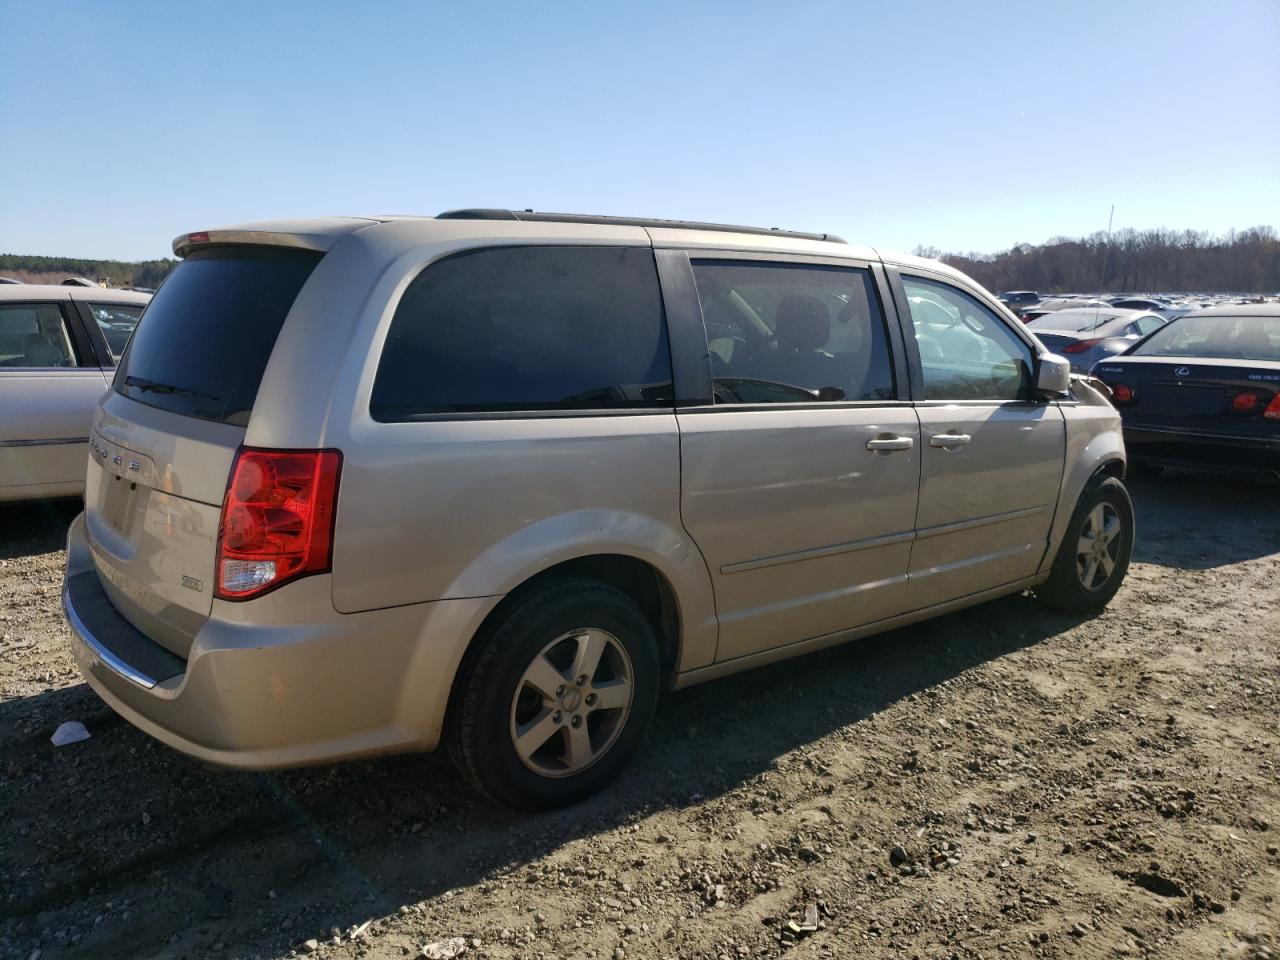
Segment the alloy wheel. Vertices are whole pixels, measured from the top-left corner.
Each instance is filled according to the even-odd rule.
[[[1098,591],[1108,583],[1117,565],[1121,544],[1122,521],[1118,512],[1112,504],[1104,502],[1096,505],[1087,516],[1077,545],[1076,568],[1080,582],[1088,591]]]
[[[579,773],[604,756],[625,726],[634,694],[634,675],[629,654],[615,636],[598,628],[582,628],[565,633],[548,643],[527,667],[516,688],[510,711],[510,733],[515,751],[526,767],[544,777],[562,777]]]

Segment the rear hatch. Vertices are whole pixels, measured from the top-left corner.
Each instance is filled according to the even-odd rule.
[[[149,305],[119,365],[112,388],[95,416],[85,496],[86,531],[99,577],[112,603],[133,626],[184,658],[212,606],[218,528],[229,472],[244,435],[267,363],[290,308],[322,254],[310,251],[262,246],[218,246],[197,249],[173,271]]]

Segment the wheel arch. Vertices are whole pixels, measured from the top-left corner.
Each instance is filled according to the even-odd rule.
[[[1117,457],[1111,457],[1096,468],[1090,478],[1087,486],[1109,477],[1117,479],[1124,480],[1127,474],[1127,466],[1126,461]]]
[[[488,629],[527,597],[550,584],[567,579],[582,579],[593,580],[615,588],[633,600],[653,627],[659,641],[661,662],[664,672],[674,672],[679,662],[682,635],[681,612],[674,588],[669,579],[652,563],[632,555],[617,553],[599,553],[579,556],[557,562],[529,576],[505,594],[484,619],[469,644],[468,652]]]
[[[1108,477],[1123,480],[1127,469],[1127,461],[1119,415],[1113,409],[1081,405],[1064,411],[1066,419],[1066,445],[1063,478],[1049,540],[1039,571],[1042,575],[1049,572],[1080,497],[1090,485]]]
[[[714,659],[714,639],[710,650],[692,654],[688,648],[690,641],[705,647],[705,638],[691,640],[691,634],[698,634],[697,625],[690,629],[688,603],[682,605],[675,583],[655,564],[637,555],[612,551],[576,555],[551,563],[528,575],[506,592],[481,621],[469,640],[450,681],[450,690],[443,724],[453,712],[464,681],[488,631],[523,600],[549,585],[568,579],[589,579],[611,586],[631,598],[654,628],[660,647],[660,660],[665,685],[670,686],[679,671],[690,668],[686,662],[690,656]]]

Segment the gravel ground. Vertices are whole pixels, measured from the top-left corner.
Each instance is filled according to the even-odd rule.
[[[62,537],[75,508],[24,507],[0,509],[0,957],[376,957],[447,956],[461,947],[468,958],[1015,957],[1280,957],[1280,513],[1276,485],[1177,474],[1133,488],[1139,516],[1138,548],[1128,582],[1104,616],[1086,623],[1048,612],[1028,596],[1012,597],[925,624],[665,697],[647,747],[614,786],[588,803],[549,815],[512,815],[474,800],[441,757],[401,757],[270,776],[217,771],[175,754],[116,718],[77,678],[59,610]],[[49,735],[62,720],[82,720],[92,739],[55,749]]]

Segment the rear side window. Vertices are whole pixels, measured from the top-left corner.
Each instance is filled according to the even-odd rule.
[[[321,255],[316,253],[267,247],[227,247],[196,250],[172,272],[151,301],[118,366],[113,389],[139,402],[184,415],[243,426],[247,424],[267,362],[289,310]]]
[[[896,397],[884,321],[869,272],[865,269],[756,262],[694,261],[693,271],[706,329],[716,404],[791,403],[817,401],[884,401]]]
[[[580,410],[672,407],[671,365],[656,269],[648,248],[525,246],[480,250],[457,255],[428,266],[408,287],[393,317],[373,387],[371,415],[384,422],[459,413]]]

